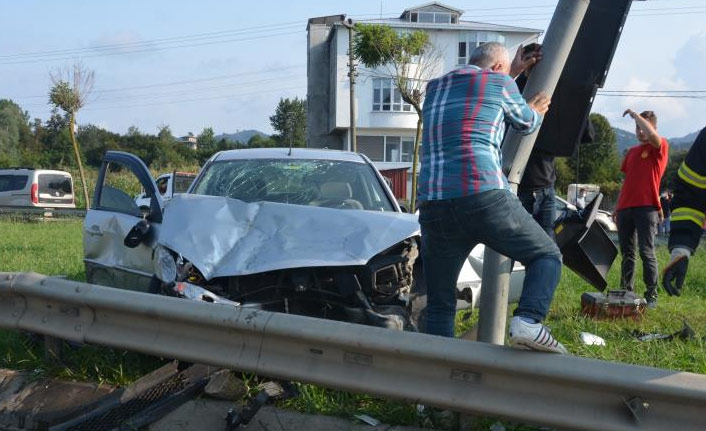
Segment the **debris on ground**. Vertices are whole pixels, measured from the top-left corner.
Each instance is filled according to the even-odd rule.
[[[242,380],[238,378],[229,370],[224,369],[217,372],[212,375],[204,390],[205,395],[216,399],[236,401],[242,399],[247,393],[248,389]]]
[[[676,339],[683,340],[689,340],[694,339],[696,335],[694,331],[690,326],[687,321],[684,321],[682,329],[671,334],[653,333],[645,333],[640,331],[634,330],[631,334],[640,341],[649,341],[656,340],[671,341]]]
[[[489,431],[506,431],[506,427],[500,422],[495,422],[490,426]]]
[[[605,346],[606,344],[605,340],[601,337],[587,332],[580,332],[580,338],[584,345],[588,345]]]
[[[240,430],[243,425],[247,425],[259,411],[269,400],[269,396],[266,391],[262,390],[256,396],[251,398],[240,411],[234,408],[229,410],[226,417],[226,431],[233,431]]]
[[[381,424],[382,423],[378,420],[366,414],[358,414],[354,415],[354,417],[359,420],[371,426],[377,426]]]
[[[430,431],[432,430],[415,427],[399,426],[393,426],[386,424],[382,424],[374,426],[358,422],[353,424],[350,420],[334,417],[301,413],[293,411],[279,409],[273,406],[264,406],[250,422],[247,426],[238,429],[238,431],[306,431],[315,430],[338,431]]]

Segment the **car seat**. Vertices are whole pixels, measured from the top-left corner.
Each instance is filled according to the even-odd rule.
[[[345,182],[324,182],[319,188],[319,197],[309,203],[313,206],[346,209],[364,209],[363,205],[358,200],[352,199],[352,191],[349,183]]]

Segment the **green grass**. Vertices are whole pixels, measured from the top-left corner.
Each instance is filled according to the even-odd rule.
[[[64,344],[62,362],[45,360],[42,338],[31,334],[0,330],[0,367],[32,371],[37,376],[49,376],[84,381],[93,381],[111,384],[124,385],[153,370],[164,362],[160,359],[140,354],[96,346]],[[49,275],[61,275],[77,281],[85,281],[85,273],[82,261],[82,219],[62,219],[54,221],[21,221],[15,218],[0,218],[0,272],[17,271],[31,271]]]
[[[630,320],[598,321],[582,316],[580,308],[581,293],[595,290],[565,267],[546,323],[554,334],[574,354],[578,356],[706,374],[706,312],[706,252],[700,250],[690,262],[687,282],[682,297],[668,297],[661,290],[657,309],[649,310],[641,321],[635,322]],[[25,334],[9,331],[0,331],[0,367],[31,370],[37,374],[81,380],[101,381],[113,384],[126,384],[162,364],[162,359],[95,346],[67,348],[63,365],[45,361],[42,347]],[[0,220],[0,271],[32,271],[50,275],[63,275],[82,282],[85,278],[82,260],[82,220],[70,219],[48,222],[29,222],[6,218]],[[303,384],[298,386],[302,395],[281,404],[304,412],[327,414],[350,418],[356,413],[366,413],[386,423],[419,426],[438,429],[454,429],[454,420],[434,412],[418,417],[416,406],[402,401],[384,400],[366,395],[354,394]],[[630,334],[634,330],[669,334],[680,330],[685,319],[696,332],[695,340],[686,340],[640,342]],[[578,336],[583,330],[605,338],[606,346],[584,346]],[[460,334],[477,322],[477,310],[468,320],[461,311],[457,320],[457,330]],[[609,286],[619,286],[619,257],[609,273]],[[496,419],[480,418],[473,429],[486,430]],[[641,263],[638,260],[636,281],[638,295],[643,293]],[[669,260],[666,246],[658,249],[660,268]],[[520,431],[533,428],[522,425],[505,424],[508,430]]]

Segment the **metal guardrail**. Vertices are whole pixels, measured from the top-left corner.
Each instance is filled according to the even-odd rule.
[[[85,217],[86,211],[85,209],[65,208],[39,207],[17,206],[0,206],[0,215],[38,215],[44,217]]]
[[[501,346],[290,315],[159,296],[76,282],[29,273],[0,273],[0,327],[27,330],[75,341],[105,345],[251,372],[267,376],[313,383],[346,390],[408,400],[464,412],[502,417],[523,422],[554,426],[564,430],[706,430],[706,376],[697,374],[615,363],[577,357],[518,351]]]

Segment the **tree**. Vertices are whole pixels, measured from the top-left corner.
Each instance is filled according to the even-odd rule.
[[[355,24],[354,55],[361,63],[386,77],[390,77],[393,81],[403,100],[412,106],[417,114],[417,125],[414,146],[412,168],[412,186],[411,207],[414,208],[416,204],[418,153],[421,139],[422,123],[422,107],[427,81],[439,72],[442,57],[440,52],[429,42],[429,36],[426,32],[420,31],[399,33],[391,27],[386,25],[366,24]]]
[[[75,134],[76,116],[78,112],[85,104],[94,84],[94,72],[88,70],[81,65],[83,64],[76,62],[72,68],[68,68],[51,73],[50,76],[53,86],[50,91],[49,96],[49,100],[54,106],[63,111],[69,116],[69,132],[76,160],[79,170],[79,174],[82,185],[87,210],[90,206],[90,204],[86,180],[81,159],[81,154]]]
[[[77,140],[81,143],[82,151],[85,156],[86,163],[90,166],[99,167],[101,164],[106,151],[115,150],[119,150],[118,143],[120,136],[117,134],[109,131],[97,126],[90,124],[79,126],[77,134]]]
[[[269,137],[263,136],[259,134],[255,134],[248,140],[247,145],[248,148],[257,148],[272,147],[276,147],[277,145],[276,141]]]
[[[660,190],[670,189],[674,186],[673,182],[677,175],[678,170],[685,158],[689,150],[683,149],[685,150],[680,150],[670,151],[669,156],[668,163],[664,174],[661,179]]]
[[[5,99],[0,99],[0,166],[6,165],[8,166],[20,164],[22,153],[30,147],[32,140],[28,113],[13,101]]]
[[[202,131],[197,137],[198,147],[207,151],[213,151],[215,148],[217,143],[215,138],[215,134],[213,128],[209,127],[205,127]]]
[[[287,147],[291,146],[298,147],[304,147],[306,142],[306,99],[293,98],[295,99],[281,98],[278,104],[274,115],[269,117],[271,125],[276,132],[272,137],[278,146]]]

